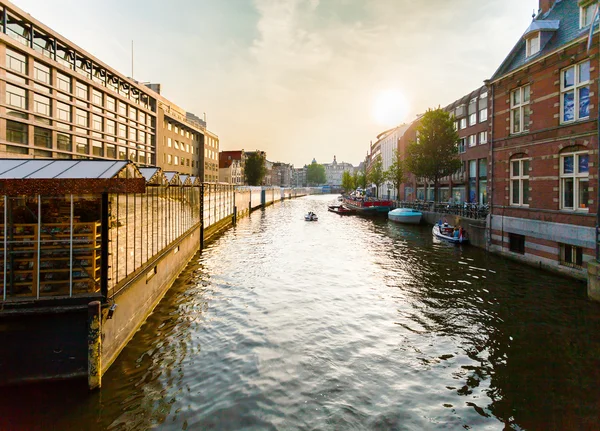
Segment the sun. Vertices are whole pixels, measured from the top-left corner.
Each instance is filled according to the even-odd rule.
[[[409,106],[408,102],[402,92],[396,89],[388,89],[378,94],[373,107],[373,117],[378,124],[384,126],[395,126],[403,122],[408,114]]]

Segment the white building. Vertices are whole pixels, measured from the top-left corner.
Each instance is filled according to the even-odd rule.
[[[338,163],[334,154],[333,162],[328,164],[324,164],[326,179],[326,184],[335,187],[340,187],[342,184],[342,180],[343,172],[347,171],[352,174],[354,172],[354,168],[352,164],[344,162]]]
[[[404,124],[383,133],[378,136],[378,141],[373,147],[380,147],[380,153],[382,157],[383,167],[384,171],[388,170],[394,161],[395,153],[398,148],[398,143],[400,139],[408,129],[410,125]],[[394,186],[386,182],[381,186],[380,195],[382,198],[397,199],[397,195],[398,191],[394,189]]]

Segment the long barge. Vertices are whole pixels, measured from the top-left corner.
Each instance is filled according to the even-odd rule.
[[[344,206],[353,210],[359,215],[370,216],[386,215],[393,207],[393,202],[390,200],[381,200],[370,198],[353,198],[345,196],[343,199]]]

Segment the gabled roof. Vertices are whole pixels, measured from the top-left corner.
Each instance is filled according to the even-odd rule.
[[[542,31],[546,30],[551,31],[550,38],[546,44],[542,46],[540,52],[528,58],[526,56],[526,41],[522,36],[509,54],[491,78],[492,82],[511,72],[529,63],[533,63],[542,57],[586,35],[589,31],[589,26],[579,29],[580,17],[578,0],[556,0],[552,8],[548,11],[537,16],[529,27],[525,35],[531,32],[531,28]]]
[[[169,185],[181,185],[180,178],[180,174],[177,172],[171,171],[167,171],[169,172],[164,172],[164,174],[166,178]]]

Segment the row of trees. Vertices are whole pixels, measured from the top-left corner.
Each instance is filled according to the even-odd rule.
[[[440,180],[445,177],[453,174],[460,169],[461,165],[458,149],[459,137],[454,125],[454,118],[447,112],[440,108],[433,110],[428,110],[423,116],[416,130],[417,139],[408,143],[405,160],[398,152],[394,151],[393,161],[388,169],[384,170],[381,155],[376,158],[368,175],[364,170],[353,175],[348,172],[344,172],[342,180],[342,187],[347,191],[352,190],[358,187],[366,188],[368,184],[374,184],[378,191],[380,186],[386,183],[390,184],[399,193],[399,186],[406,181],[404,174],[408,171],[434,185],[434,196],[438,195],[437,191]]]

